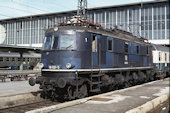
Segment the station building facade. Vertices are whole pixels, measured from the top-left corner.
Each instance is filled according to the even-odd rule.
[[[151,2],[143,2],[131,4],[117,5],[114,6],[100,7],[88,9],[88,19],[93,22],[101,24],[104,28],[108,29],[113,28],[116,26],[120,29],[125,30],[132,33],[137,36],[146,38],[152,43],[162,45],[170,46],[170,18],[169,5],[168,1],[153,1]],[[18,45],[25,46],[40,47],[42,46],[45,30],[45,29],[53,27],[56,23],[61,23],[65,21],[72,16],[76,15],[76,11],[69,11],[67,12],[63,12],[46,14],[30,16],[15,18],[0,20],[0,25],[4,27],[5,31],[5,38],[2,44],[9,45]]]

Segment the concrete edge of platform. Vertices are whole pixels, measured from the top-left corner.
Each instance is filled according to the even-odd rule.
[[[35,102],[42,100],[42,98],[40,96],[40,92],[31,92],[29,93],[20,94],[16,95],[12,95],[8,97],[9,96],[1,97],[0,98],[0,109],[11,107],[12,107],[24,104],[28,104],[37,101]]]
[[[119,92],[123,92],[128,90],[132,90],[140,87],[154,83],[159,81],[163,81],[161,80],[156,80],[158,81],[154,81],[147,83],[135,86],[124,89],[114,91],[106,93],[93,96],[85,98],[72,101],[59,104],[50,106],[48,107],[43,107],[45,108],[36,109],[31,111],[25,112],[28,113],[43,113],[59,109],[72,106],[84,103],[93,98],[103,96],[109,95]],[[167,79],[169,79],[168,77]]]
[[[155,108],[160,104],[168,100],[169,98],[169,93],[165,94],[154,99],[148,102],[147,102],[144,104],[140,106],[139,106],[136,108],[126,111],[126,113],[146,113],[153,110]]]

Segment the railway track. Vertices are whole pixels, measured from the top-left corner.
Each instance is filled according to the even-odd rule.
[[[12,107],[1,109],[0,108],[0,113],[24,113],[28,111],[36,109],[45,107],[58,104],[61,102],[54,102],[49,100],[45,100],[43,101],[37,102],[29,104],[20,105],[18,106]]]

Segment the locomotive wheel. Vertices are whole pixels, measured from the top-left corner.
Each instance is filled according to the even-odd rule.
[[[49,86],[45,85],[41,87],[44,87],[42,88],[43,90],[41,94],[41,95],[44,99],[48,99],[51,98],[51,93],[49,89],[48,91],[48,87]]]
[[[132,77],[133,81],[132,79],[132,85],[140,84],[139,83],[139,78],[136,72],[134,72],[132,73]]]
[[[51,96],[51,100],[54,101],[58,98],[58,96],[55,91],[56,90],[53,90],[50,92]]]
[[[108,91],[116,90],[115,89],[115,85],[113,84],[109,85],[108,87],[103,89],[105,92]]]
[[[117,85],[123,85],[124,81],[125,83],[125,78],[122,76],[124,75],[118,74],[115,75],[115,80],[117,83]]]
[[[129,82],[125,82],[124,84],[124,88],[126,88],[130,87],[130,83]]]
[[[40,96],[45,99],[46,99],[46,92],[44,91],[42,91]]]
[[[138,74],[140,79],[139,79],[141,83],[147,82],[146,81],[146,76],[143,72],[139,72]]]
[[[78,96],[77,96],[80,100],[80,98],[84,98],[84,97],[88,96],[87,85],[86,84],[82,85],[79,89]]]
[[[151,82],[152,80],[153,82],[154,78],[155,73],[153,72],[151,72],[150,78],[149,78]]]
[[[68,96],[69,101],[70,100],[75,99],[76,95],[76,92],[74,87],[72,86],[68,86],[67,90]]]

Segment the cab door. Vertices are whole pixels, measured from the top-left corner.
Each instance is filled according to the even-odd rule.
[[[101,54],[101,44],[100,39],[101,41],[101,35],[97,34],[92,34],[92,57],[91,60],[92,58],[91,63],[92,68],[91,66],[92,69],[100,68],[101,62],[100,64],[101,60],[101,56],[100,58]]]

